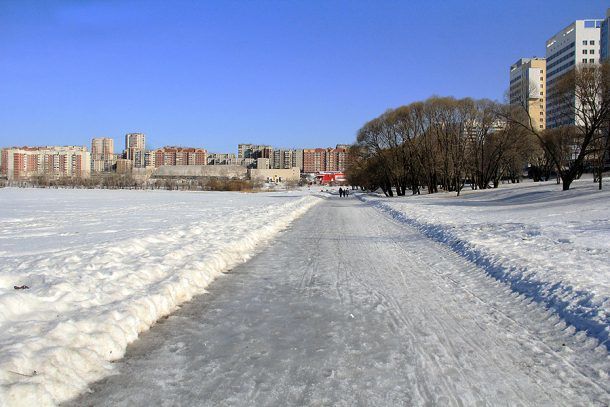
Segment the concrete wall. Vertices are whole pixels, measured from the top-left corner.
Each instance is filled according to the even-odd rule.
[[[149,168],[133,168],[132,171],[132,177],[137,180],[140,181],[147,181],[153,174],[155,169],[151,167],[147,167]]]
[[[300,170],[298,167],[294,167],[290,169],[250,169],[249,172],[251,180],[260,181],[267,181],[269,180],[277,182],[278,181],[299,181],[300,177]]]
[[[244,179],[247,178],[247,168],[241,166],[233,165],[179,165],[175,166],[161,166],[156,169],[151,178],[178,178],[209,177],[234,178]]]

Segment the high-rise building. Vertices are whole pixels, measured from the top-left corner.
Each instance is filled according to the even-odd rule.
[[[207,158],[207,165],[237,165],[237,161],[235,153],[208,153]]]
[[[124,158],[133,161],[133,168],[141,168],[145,166],[145,134],[141,133],[129,133],[125,135],[125,149]]]
[[[312,149],[303,149],[303,173],[314,173],[322,171],[326,171],[326,157],[327,149],[321,148],[316,148]]]
[[[93,138],[91,142],[91,166],[92,172],[108,172],[112,170],[117,158],[114,152],[114,140],[111,138]]]
[[[606,17],[603,21],[600,30],[600,58],[602,62],[610,60],[610,7],[606,12]]]
[[[270,160],[273,169],[289,169],[294,167],[295,160],[295,155],[297,154],[297,150],[291,149],[276,149],[272,151],[272,159]]]
[[[332,149],[331,148],[327,149],[327,164],[326,171],[330,171],[341,172],[345,171],[346,164],[347,160],[347,148],[342,145],[337,145],[336,148]]]
[[[127,149],[132,148],[141,149],[145,149],[145,134],[141,133],[129,133],[125,135],[125,148]]]
[[[253,158],[252,153],[254,149],[254,145],[252,144],[238,144],[238,154],[237,158],[240,159]]]
[[[519,106],[527,109],[532,125],[538,130],[546,128],[546,98],[545,94],[546,60],[543,58],[535,58],[521,58],[510,67],[510,85],[509,96],[510,104],[514,106]]]
[[[576,118],[573,112],[575,110],[568,104],[578,103],[575,99],[571,101],[559,96],[556,89],[558,83],[562,76],[581,65],[600,63],[600,31],[603,20],[592,19],[590,20],[577,20],[556,34],[546,42],[546,91],[541,88],[540,93],[546,93],[546,111],[547,119],[546,128],[555,128],[563,125],[576,124]]]
[[[347,159],[347,148],[341,145],[337,145],[336,148],[326,148],[304,149],[303,152],[303,173],[314,173],[322,171],[326,171],[341,172],[345,171]]]
[[[56,178],[63,177],[80,177],[85,178],[90,176],[91,166],[91,157],[89,152],[86,147],[72,146],[47,146],[45,147],[20,147],[6,148],[2,150],[2,161],[0,172],[10,180],[15,179],[24,179],[36,176],[47,176]]]
[[[300,171],[303,171],[303,149],[297,149],[293,151],[292,160],[291,166],[294,168],[295,167],[300,169]]]
[[[241,144],[238,144],[238,159],[253,158],[255,159],[260,158],[267,158],[272,159],[273,149],[271,146],[267,145]]]
[[[151,153],[154,157],[149,159],[151,163],[153,163],[156,168],[163,165],[207,165],[207,151],[201,148],[183,147],[167,146],[156,150],[152,150]]]

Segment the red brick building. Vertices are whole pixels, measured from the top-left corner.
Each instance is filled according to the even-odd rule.
[[[169,165],[173,166],[178,165],[207,165],[207,151],[201,148],[181,147],[168,146],[151,151],[151,165],[158,167],[162,165]]]
[[[326,148],[304,149],[303,152],[303,173],[316,173],[326,171],[341,172],[345,171],[345,167],[347,155],[347,148],[338,146],[335,148]]]

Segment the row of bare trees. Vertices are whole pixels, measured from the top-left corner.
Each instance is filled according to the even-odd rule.
[[[517,183],[526,167],[535,181],[549,179],[552,173],[557,173],[565,191],[588,167],[593,169],[600,184],[609,146],[608,127],[609,118],[608,69],[607,65],[593,65],[589,67],[580,67],[563,76],[554,89],[553,97],[561,103],[561,114],[565,116],[567,124],[550,130],[541,130],[538,121],[530,116],[528,106],[505,105],[488,100],[458,99],[447,97],[433,97],[427,100],[389,110],[367,123],[358,131],[357,140],[349,152],[347,176],[350,183],[369,189],[381,188],[387,196],[419,193],[425,187],[430,194],[441,190],[459,193],[467,183],[473,189],[495,187],[504,179]]]
[[[509,178],[517,182],[523,168],[533,154],[540,153],[535,147],[535,139],[521,126],[514,125],[503,119],[507,108],[489,100],[457,99],[446,97],[434,97],[422,102],[417,102],[388,111],[367,123],[359,130],[356,142],[349,151],[349,167],[347,175],[350,183],[370,189],[380,188],[388,195],[403,195],[408,191],[416,195],[424,186],[429,194],[440,190],[455,191],[458,195],[467,181],[474,188],[486,189],[492,185],[497,186],[502,178]]]
[[[136,178],[128,174],[104,174],[104,175],[87,178],[77,177],[61,177],[57,178],[44,176],[33,177],[27,180],[7,181],[7,185],[18,187],[59,188],[108,189],[153,189],[176,190],[205,191],[242,191],[246,192],[255,190],[260,187],[259,183],[250,180],[236,179],[224,177],[199,177],[190,179],[176,178],[165,178],[144,180]],[[0,181],[0,187],[4,185]]]

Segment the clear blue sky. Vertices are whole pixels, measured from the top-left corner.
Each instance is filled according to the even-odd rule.
[[[237,143],[249,142],[298,147],[329,146],[353,141],[358,127],[384,110],[437,94],[502,100],[508,81],[508,66],[520,57],[545,56],[545,40],[575,19],[604,17],[607,3],[599,0],[423,1],[175,1],[56,1],[0,0],[0,145],[89,145],[93,136],[115,137],[115,150],[123,149],[125,132],[146,132],[150,148],[168,144],[204,147],[213,152],[235,152]]]

